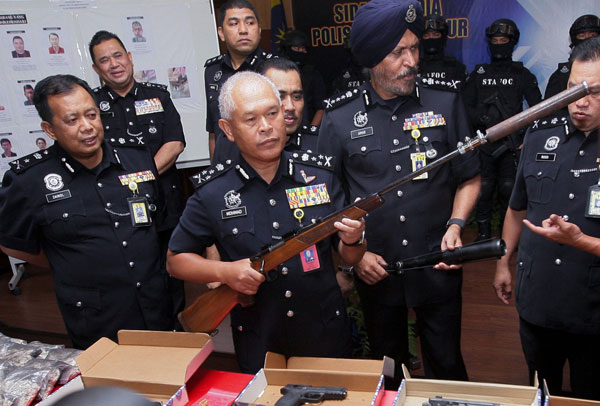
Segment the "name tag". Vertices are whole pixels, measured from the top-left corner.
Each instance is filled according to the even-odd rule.
[[[70,190],[66,189],[68,190],[64,190],[52,193],[46,194],[46,198],[48,203],[52,203],[58,201],[70,198],[72,197]]]
[[[209,88],[214,91],[218,91],[219,87],[218,84],[209,84]]]
[[[238,217],[245,216],[247,215],[247,211],[246,206],[242,206],[242,207],[231,209],[227,209],[221,210],[222,219],[224,220],[226,219]]]
[[[544,161],[548,161],[550,162],[555,161],[556,157],[556,153],[537,153],[536,156],[536,161],[540,162]]]
[[[373,127],[365,127],[367,128],[359,129],[351,131],[351,139],[355,139],[359,138],[373,135]]]

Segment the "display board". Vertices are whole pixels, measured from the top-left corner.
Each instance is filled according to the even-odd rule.
[[[135,76],[137,80],[165,84],[181,116],[187,143],[185,151],[180,155],[177,167],[199,166],[209,164],[208,135],[205,130],[206,106],[203,78],[203,67],[205,60],[219,54],[214,14],[210,0],[15,0],[0,2],[0,134],[3,148],[0,152],[0,180],[11,160],[50,146],[53,141],[40,129],[40,120],[31,101],[34,84],[48,75],[69,73],[85,79],[94,88],[101,83],[93,70],[87,44],[97,30],[108,30],[118,35],[133,56]]]

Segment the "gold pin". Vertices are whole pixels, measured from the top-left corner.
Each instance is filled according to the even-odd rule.
[[[298,208],[294,210],[293,213],[294,218],[298,220],[301,225],[302,220],[304,216],[304,211],[301,209]]]

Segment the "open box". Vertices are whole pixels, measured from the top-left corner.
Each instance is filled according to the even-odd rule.
[[[401,384],[394,400],[393,406],[421,406],[431,398],[441,396],[445,399],[468,400],[478,402],[495,403],[505,406],[542,406],[541,393],[537,386],[537,377],[535,386],[525,386],[500,384],[424,379],[412,379],[407,369],[403,364],[402,368],[405,378]],[[470,406],[464,402],[459,406]],[[446,406],[457,406],[451,403]]]
[[[213,345],[208,334],[175,332],[120,330],[118,334],[118,344],[107,338],[102,338],[82,353],[76,360],[81,372],[84,387],[107,385],[124,387],[140,393],[150,399],[174,406],[185,405],[188,401],[186,383],[212,351]]]
[[[282,396],[280,389],[288,384],[319,386],[346,387],[347,395],[343,401],[337,400],[324,400],[321,405],[367,405],[378,406],[383,395],[383,386],[384,376],[393,376],[394,366],[393,359],[386,357],[381,361],[373,360],[302,357],[291,357],[287,359],[282,355],[268,352],[266,356],[264,368],[259,371],[248,385],[236,399],[234,404],[239,406],[262,405],[274,405]]]
[[[548,389],[547,384],[545,380],[543,380],[544,399],[544,406],[600,406],[600,402],[591,400],[574,398],[567,397],[555,396],[551,395]]]

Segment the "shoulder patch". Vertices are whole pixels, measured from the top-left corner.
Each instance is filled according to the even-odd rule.
[[[486,71],[484,65],[477,65],[474,70],[477,74],[484,74]]]
[[[357,98],[361,94],[358,88],[354,88],[356,89],[346,91],[333,96],[330,98],[323,100],[326,110],[332,110],[341,106],[352,100]]]
[[[566,116],[549,116],[534,121],[529,128],[531,132],[538,130],[554,127],[561,126],[568,124],[568,120]]]
[[[119,138],[113,137],[106,140],[110,145],[118,147],[133,147],[144,146],[146,145],[145,141],[144,136],[129,136],[125,137],[117,137]]]
[[[317,135],[319,134],[320,127],[318,126],[312,125],[314,126],[305,126],[305,125],[301,127],[300,131],[302,134],[306,134]]]
[[[309,152],[301,151],[296,151],[291,153],[292,159],[294,163],[298,163],[317,167],[324,168],[329,170],[333,170],[334,166],[334,157],[318,153]]]
[[[205,61],[204,67],[206,67],[216,63],[222,60],[224,56],[224,54],[223,54],[216,56]]]
[[[47,150],[40,152],[36,152],[19,158],[9,162],[9,165],[15,173],[20,174],[39,163],[49,159],[50,155]]]
[[[438,90],[447,91],[458,92],[461,81],[459,80],[444,80],[429,78],[421,78],[419,84],[426,88],[429,88]]]
[[[230,160],[225,163],[219,163],[205,169],[188,178],[191,182],[195,189],[196,189],[214,179],[230,170],[233,166]]]
[[[168,91],[168,89],[167,85],[157,83],[145,82],[140,82],[141,86],[148,88],[161,90],[164,91]]]

